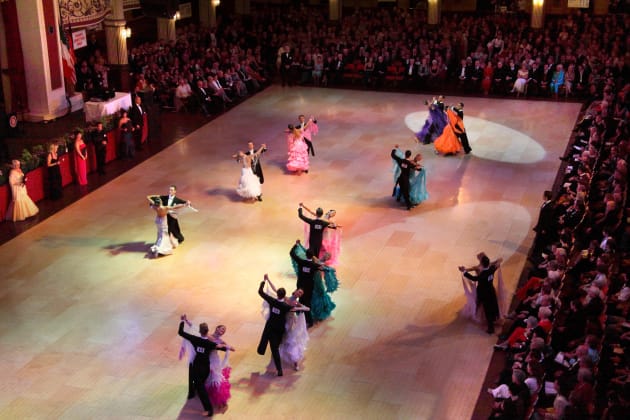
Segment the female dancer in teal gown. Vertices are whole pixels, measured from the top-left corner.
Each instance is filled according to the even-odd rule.
[[[337,290],[339,282],[336,276],[336,270],[332,267],[328,266],[324,264],[321,271],[318,271],[314,277],[314,285],[310,310],[313,320],[317,322],[327,319],[336,307],[329,294]],[[306,258],[306,250],[300,243],[296,249],[296,254],[302,258]],[[298,267],[292,259],[293,268],[297,275]],[[325,263],[326,259],[325,256],[321,261]]]
[[[426,169],[421,165],[422,156],[419,152],[413,159],[416,164],[416,170],[410,172],[410,202],[415,206],[428,199],[429,195],[426,186]],[[395,161],[393,166],[394,178],[394,190],[392,195],[396,197],[397,201],[401,200],[399,186],[397,185],[397,181],[400,174],[400,169],[397,163]],[[400,158],[404,157],[404,153],[397,144],[395,147],[396,153]]]

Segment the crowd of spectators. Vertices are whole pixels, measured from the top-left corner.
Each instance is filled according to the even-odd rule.
[[[628,159],[630,151],[630,130],[628,124],[629,85],[616,86],[613,76],[605,81],[603,98],[591,103],[583,118],[577,125],[566,156],[562,156],[564,172],[557,191],[547,191],[536,230],[538,235],[531,253],[532,268],[529,280],[517,290],[515,308],[504,327],[504,340],[494,347],[508,353],[507,364],[498,382],[502,385],[488,390],[495,399],[492,418],[522,419],[530,415],[542,419],[626,418],[630,404],[630,287],[628,280],[630,264],[630,207],[628,203]]]
[[[532,29],[528,14],[494,14],[484,15],[442,14],[439,26],[427,25],[425,10],[392,8],[359,9],[337,21],[329,21],[322,10],[314,7],[293,9],[265,7],[248,18],[246,26],[254,31],[265,63],[286,72],[289,84],[336,86],[359,81],[367,88],[379,88],[385,85],[405,90],[438,89],[454,85],[471,93],[504,95],[517,92],[514,86],[521,68],[525,84],[519,83],[518,93],[539,96],[571,95],[594,99],[601,93],[606,79],[612,77],[617,81],[628,78],[625,29],[630,23],[626,14],[597,16],[579,12],[566,16],[545,16],[545,29]],[[282,52],[290,52],[288,60],[281,60]]]
[[[130,50],[129,59],[130,71],[134,81],[134,91],[138,93],[152,91],[154,99],[159,106],[177,111],[184,109],[192,112],[201,111],[207,116],[222,111],[232,103],[259,90],[270,81],[262,56],[260,44],[252,37],[241,37],[244,29],[239,20],[231,21],[226,20],[218,29],[209,29],[191,24],[178,28],[176,40],[167,42],[163,40],[140,45]]]
[[[442,14],[439,26],[426,25],[426,11],[418,9],[382,8],[359,9],[337,21],[330,21],[322,7],[252,5],[256,10],[245,16],[222,16],[216,29],[187,24],[177,29],[176,41],[146,43],[130,49],[129,62],[137,91],[152,86],[159,105],[176,109],[200,110],[207,114],[223,109],[233,101],[256,91],[279,76],[290,85],[332,86],[359,85],[369,89],[392,88],[411,91],[448,89],[473,94],[555,97],[570,96],[592,100],[601,98],[606,81],[611,77],[618,87],[628,80],[625,28],[630,24],[627,14],[592,15],[578,11],[567,16],[546,16],[544,29],[531,29],[530,15],[515,13],[495,13],[486,15],[460,14]]]

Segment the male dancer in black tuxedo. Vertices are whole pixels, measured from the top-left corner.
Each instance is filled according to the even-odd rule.
[[[129,117],[131,120],[134,130],[135,141],[138,149],[142,150],[142,137],[144,122],[144,114],[146,114],[146,110],[142,108],[140,95],[136,95],[134,102],[134,104],[129,112]]]
[[[208,328],[207,323],[202,323],[199,328],[200,332],[200,337],[189,334],[184,331],[184,324],[187,320],[185,313],[181,317],[181,321],[179,325],[178,334],[192,344],[196,353],[193,363],[192,369],[193,375],[193,379],[195,390],[205,410],[204,415],[210,417],[213,415],[213,407],[209,400],[208,394],[206,389],[205,384],[210,372],[210,363],[209,358],[211,350],[226,350],[226,344],[217,344],[207,338]]]
[[[315,213],[316,217],[314,220],[303,215],[303,203],[299,204],[298,214],[299,218],[310,225],[309,234],[309,249],[313,255],[319,257],[323,239],[324,228],[335,228],[335,225],[325,220],[321,219],[323,215],[323,208],[317,208]]]
[[[410,176],[411,170],[415,168],[416,164],[410,160],[412,152],[410,150],[406,150],[404,160],[396,155],[396,149],[393,149],[391,153],[391,157],[396,161],[401,171],[399,176],[397,182],[400,188],[400,192],[403,197],[408,210],[415,206],[413,206],[410,199]]]
[[[299,124],[295,126],[302,130],[304,140],[308,147],[307,153],[310,152],[312,156],[315,156],[313,144],[310,138],[310,131],[306,131],[307,125],[311,124],[311,120],[306,121],[304,114],[298,116]],[[312,120],[313,123],[316,123],[316,120]]]
[[[465,277],[472,281],[477,282],[477,305],[482,304],[487,322],[487,334],[494,334],[494,324],[499,316],[499,311],[496,293],[493,284],[494,274],[500,264],[500,259],[491,264],[489,258],[484,254],[480,259],[481,270],[477,276],[470,274],[464,266],[458,267]]]
[[[453,127],[454,132],[460,141],[464,150],[465,154],[469,154],[472,150],[469,143],[464,124],[463,122],[464,114],[463,110],[464,106],[463,102],[459,102],[457,105],[452,107],[453,112],[457,115],[458,119],[457,123]]]
[[[261,282],[257,293],[269,304],[270,310],[269,317],[265,325],[257,350],[257,354],[264,355],[268,344],[269,344],[274,362],[276,367],[278,376],[283,376],[283,373],[279,349],[285,330],[286,314],[293,308],[283,300],[287,294],[284,288],[277,289],[277,300],[266,294],[263,290],[265,283],[268,279],[268,274],[264,275],[265,281]]]
[[[298,239],[290,251],[290,255],[293,261],[297,264],[298,268],[297,282],[296,287],[303,290],[303,294],[300,300],[302,304],[310,308],[314,286],[314,276],[317,270],[321,270],[321,265],[310,249],[306,250],[306,259],[303,259],[297,255],[296,250],[301,241]],[[308,327],[313,327],[313,319],[310,311],[305,313],[305,319]]]
[[[167,212],[168,233],[173,235],[177,240],[180,244],[184,241],[184,237],[181,232],[176,213]],[[172,184],[169,188],[169,194],[160,196],[161,202],[165,205],[170,207],[177,204],[185,204],[190,205],[190,201],[184,200],[176,196],[176,186]]]
[[[252,163],[251,162],[252,170],[259,179],[261,185],[264,184],[264,177],[260,161],[260,157],[261,157],[263,153],[267,151],[267,147],[263,148],[260,155],[256,155],[256,150],[253,142],[248,142],[248,151],[244,154],[253,156]],[[262,201],[262,193],[257,197],[258,201]]]
[[[107,146],[108,142],[107,133],[104,131],[102,122],[98,122],[97,125],[96,130],[92,132],[92,141],[95,148],[98,174],[105,175],[105,169]]]
[[[556,225],[555,214],[555,207],[552,200],[552,192],[549,190],[544,190],[543,197],[544,201],[540,208],[539,217],[536,226],[532,229],[537,233],[534,243],[533,250],[533,254],[536,258],[544,248],[556,239],[555,234]]]
[[[292,81],[290,76],[291,66],[293,62],[293,56],[290,47],[286,44],[280,58],[281,62],[280,65],[280,73],[283,87],[288,83],[289,86],[292,86]]]

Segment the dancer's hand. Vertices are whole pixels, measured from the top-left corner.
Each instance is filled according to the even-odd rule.
[[[269,280],[268,274],[265,273],[264,276],[264,280],[267,281]]]
[[[464,266],[459,266],[458,268],[460,272],[464,273],[466,270]]]
[[[297,239],[296,241],[296,245],[300,245],[301,244],[300,239]]]
[[[180,318],[181,321],[187,321],[187,317],[186,314],[182,314]]]

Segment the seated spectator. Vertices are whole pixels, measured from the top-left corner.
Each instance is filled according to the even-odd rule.
[[[192,95],[192,89],[188,83],[185,79],[181,78],[175,91],[174,99],[175,111],[181,111],[182,107],[186,106],[189,100]]]

